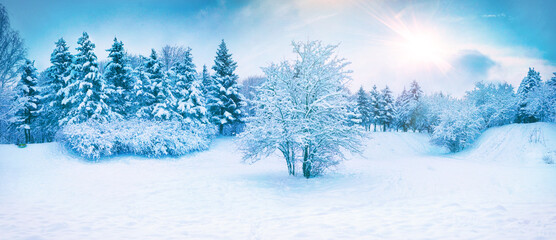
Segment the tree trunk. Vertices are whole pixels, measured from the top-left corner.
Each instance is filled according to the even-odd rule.
[[[309,146],[305,146],[305,147],[303,150],[303,164],[302,169],[303,167],[303,173],[304,177],[308,179],[309,178],[311,177],[311,162],[309,158]]]
[[[222,135],[223,135],[223,129],[224,125],[223,124],[219,124],[219,134]]]

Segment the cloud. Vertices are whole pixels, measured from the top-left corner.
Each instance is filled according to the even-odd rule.
[[[455,57],[452,63],[452,66],[459,71],[464,72],[472,76],[478,76],[483,77],[487,75],[489,70],[497,64],[489,57],[483,54],[477,50],[461,50]]]

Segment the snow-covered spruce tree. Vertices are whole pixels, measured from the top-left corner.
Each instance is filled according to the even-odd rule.
[[[381,97],[376,85],[373,85],[373,86],[370,92],[369,99],[369,103],[371,112],[370,117],[371,115],[371,122],[373,123],[374,127],[374,128],[375,133],[377,129],[377,125],[382,124],[380,123],[381,115],[380,116],[382,109],[381,111],[380,99]]]
[[[207,104],[211,122],[219,127],[219,133],[223,135],[225,126],[231,126],[243,122],[243,114],[242,109],[244,98],[239,92],[239,87],[237,83],[238,77],[234,72],[237,66],[237,63],[233,61],[232,56],[228,51],[227,47],[223,39],[216,54],[214,62],[215,64],[212,68],[215,72],[213,76],[213,83],[208,95]]]
[[[398,131],[400,129],[404,132],[408,131],[412,111],[411,110],[411,97],[408,93],[405,88],[404,89],[401,94],[400,94],[396,100],[394,110],[394,125]]]
[[[200,78],[201,76],[202,84],[202,90],[203,96],[208,96],[210,90],[213,83],[212,77],[210,75],[206,66],[207,65],[203,65],[203,69]]]
[[[16,129],[22,129],[25,137],[24,142],[29,143],[33,141],[31,134],[31,128],[34,123],[35,119],[38,115],[39,106],[39,101],[38,97],[39,93],[37,90],[37,72],[33,61],[27,60],[21,68],[21,76],[19,81],[16,86],[16,98],[11,111],[14,116],[10,121]]]
[[[88,33],[84,32],[82,36],[78,39],[78,52],[75,56],[75,62],[72,66],[70,79],[68,84],[63,90],[64,98],[61,104],[70,111],[61,121],[62,125],[67,124],[79,123],[84,122],[90,119],[102,122],[108,121],[111,118],[116,117],[105,102],[108,98],[104,92],[105,88],[104,80],[99,73],[97,58],[93,51],[96,45],[90,41]]]
[[[394,101],[391,90],[390,90],[388,86],[386,86],[381,92],[380,104],[381,108],[380,121],[383,125],[383,131],[385,131],[389,128],[390,128],[393,121],[393,117]]]
[[[423,130],[423,126],[425,123],[425,111],[426,111],[425,107],[420,100],[423,95],[423,91],[415,79],[411,84],[408,94],[410,95],[409,107],[410,117],[409,122],[409,126],[414,132],[418,130],[421,131]]]
[[[303,177],[309,178],[319,174],[328,167],[336,164],[344,158],[341,149],[357,152],[361,148],[360,140],[364,133],[363,128],[358,125],[349,124],[348,100],[343,87],[348,80],[350,71],[344,69],[348,62],[333,55],[337,46],[324,46],[318,41],[303,43],[293,43],[294,52],[297,56],[296,60],[292,62],[287,61],[262,68],[267,78],[258,91],[256,103],[256,114],[249,120],[245,132],[240,135],[246,160],[257,161],[261,155],[268,155],[278,150],[283,154],[290,174],[295,176],[297,163],[301,161]]]
[[[517,116],[516,121],[519,123],[528,123],[535,122],[540,120],[538,115],[531,111],[530,112],[531,108],[527,106],[533,102],[532,93],[538,90],[536,88],[540,88],[542,84],[541,78],[539,72],[535,72],[534,68],[529,68],[528,74],[522,81],[518,89],[517,94],[518,101],[517,112]]]
[[[133,106],[132,110],[136,115],[136,117],[150,119],[152,111],[155,101],[155,96],[153,92],[154,87],[150,80],[146,71],[146,64],[147,60],[144,56],[140,56],[137,67],[133,69],[132,74],[134,81],[134,86],[133,90],[135,94],[133,94]]]
[[[107,50],[110,54],[108,56],[109,60],[105,68],[104,77],[106,81],[106,92],[109,99],[108,103],[112,110],[114,112],[122,116],[129,115],[132,102],[133,79],[131,76],[131,68],[128,67],[128,64],[125,51],[123,47],[123,43],[114,38],[114,42],[111,48]]]
[[[191,49],[187,48],[181,61],[175,63],[171,70],[175,80],[173,93],[176,100],[176,112],[180,114],[186,121],[200,120],[204,121],[205,115],[204,99],[201,90],[201,85],[198,81],[197,74],[191,53]]]
[[[182,119],[181,115],[174,110],[175,99],[169,85],[169,80],[162,70],[162,65],[155,50],[152,49],[150,57],[145,60],[142,74],[147,79],[141,81],[141,88],[145,91],[141,93],[148,99],[144,99],[144,105],[142,105],[137,114],[139,117],[149,119],[161,120]]]
[[[370,101],[369,100],[369,96],[363,88],[362,86],[361,86],[357,93],[356,100],[357,102],[356,111],[359,115],[360,113],[361,122],[360,124],[366,129],[364,130],[370,131],[370,126],[372,122]]]
[[[481,117],[476,114],[477,112],[476,107],[465,101],[461,100],[457,100],[452,103],[450,107],[444,111],[441,117],[439,125],[435,127],[432,135],[431,142],[438,145],[447,147],[452,152],[458,152],[470,145],[480,134],[482,128],[481,124],[482,120]]]
[[[52,65],[45,72],[46,75],[44,79],[41,83],[42,101],[40,113],[41,117],[41,127],[50,132],[52,136],[59,130],[59,121],[64,118],[69,109],[64,109],[62,103],[63,99],[66,97],[63,90],[67,85],[71,71],[73,61],[73,57],[69,51],[66,41],[62,37],[54,44],[56,46],[51,55],[50,61]]]

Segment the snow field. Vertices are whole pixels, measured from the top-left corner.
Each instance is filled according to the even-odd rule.
[[[152,159],[130,156],[110,158],[98,163],[85,162],[71,155],[56,143],[31,145],[24,149],[9,145],[0,145],[0,239],[552,239],[556,238],[556,168],[541,161],[542,152],[556,150],[556,124],[511,125],[487,130],[472,148],[459,154],[447,154],[445,150],[429,145],[427,135],[412,133],[372,133],[362,156],[352,155],[334,171],[324,176],[307,180],[300,177],[288,177],[284,160],[277,155],[251,165],[243,164],[233,138],[218,138],[208,151],[188,155],[181,158]],[[532,141],[517,136],[542,136],[543,141]]]

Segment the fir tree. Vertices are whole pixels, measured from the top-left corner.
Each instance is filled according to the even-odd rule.
[[[409,127],[414,131],[421,129],[422,121],[424,121],[424,107],[421,103],[420,99],[424,93],[418,83],[414,80],[411,84],[410,88],[408,92],[410,98],[408,108],[410,114],[409,123]]]
[[[527,110],[529,104],[531,104],[532,94],[534,92],[539,88],[540,88],[542,84],[540,74],[533,69],[535,68],[529,68],[528,74],[522,81],[518,89],[517,93],[518,101],[517,122],[522,123],[526,123],[535,122],[539,120],[535,115],[530,113]]]
[[[139,56],[138,67],[133,71],[132,75],[134,78],[134,98],[133,102],[135,106],[135,112],[137,117],[142,118],[151,118],[152,109],[156,99],[153,93],[154,88],[150,80],[146,71],[146,65],[147,59],[143,56]]]
[[[176,100],[177,105],[176,112],[180,114],[184,118],[189,118],[189,104],[188,106],[189,97],[192,84],[197,78],[197,73],[193,61],[190,48],[185,50],[183,61],[175,63],[172,69],[173,74],[175,74],[175,85],[173,93]]]
[[[34,120],[38,115],[38,107],[39,103],[37,87],[37,73],[33,62],[27,59],[21,69],[22,74],[20,79],[16,86],[16,96],[15,103],[12,110],[14,116],[11,120],[11,123],[18,129],[22,129],[25,137],[25,143],[32,142],[31,133],[31,127],[33,124]]]
[[[214,63],[216,64],[211,68],[215,71],[213,78],[213,83],[208,98],[208,104],[207,104],[211,117],[211,122],[219,126],[219,131],[222,135],[225,126],[243,122],[243,113],[241,109],[244,100],[243,96],[239,93],[239,87],[237,83],[238,76],[234,72],[238,64],[232,60],[232,54],[229,53],[224,40],[221,41]]]
[[[387,85],[381,92],[381,103],[380,101],[381,109],[381,122],[383,125],[383,131],[386,131],[391,125],[393,121],[394,101],[392,94],[392,93]]]
[[[423,94],[423,92],[417,81],[413,80],[411,83],[409,93],[412,99],[413,98],[415,100],[419,100],[419,99]]]
[[[73,59],[65,40],[61,38],[54,44],[56,46],[51,55],[50,61],[52,65],[46,71],[46,76],[45,81],[41,83],[43,95],[42,104],[40,113],[41,117],[41,126],[45,129],[51,132],[51,136],[59,129],[59,121],[65,117],[65,113],[70,110],[63,108],[62,102],[65,97],[63,89],[66,88],[71,70]]]
[[[150,83],[151,84],[150,93],[154,98],[151,105],[146,105],[142,107],[139,114],[140,116],[152,119],[160,120],[181,119],[181,115],[176,112],[173,107],[175,103],[175,99],[168,83],[168,79],[162,70],[162,65],[155,50],[152,49],[150,57],[145,61],[144,70],[145,75]]]
[[[202,82],[202,87],[203,95],[206,96],[207,96],[210,89],[213,84],[213,82],[209,72],[205,64],[204,66],[203,64],[203,68],[201,76]]]
[[[201,79],[195,79],[190,86],[188,99],[186,103],[187,114],[186,121],[198,121],[201,123],[207,123],[208,121],[206,117],[207,111],[205,105],[205,100],[202,91],[201,83],[202,85]]]
[[[371,108],[368,95],[362,86],[361,86],[357,93],[357,103],[356,112],[360,113],[361,120],[361,124],[368,132],[370,129],[370,125],[372,121],[371,116]]]
[[[380,98],[380,94],[375,84],[373,86],[370,92],[370,101],[369,101],[371,113],[371,120],[374,125],[374,130],[376,133],[376,128],[379,123],[380,125],[381,111]]]
[[[404,88],[402,92],[398,97],[396,100],[395,104],[394,113],[394,122],[397,130],[401,128],[405,133],[408,130],[411,113],[410,104],[411,106],[411,95],[407,92],[405,88]]]
[[[109,53],[108,57],[109,61],[106,66],[104,74],[104,79],[105,77],[107,87],[106,91],[109,98],[109,104],[112,110],[116,113],[123,116],[127,115],[130,107],[131,107],[131,91],[133,88],[133,82],[131,76],[131,70],[128,66],[128,63],[125,51],[123,47],[123,43],[114,38],[114,42],[111,48],[107,50]]]
[[[62,124],[80,123],[92,119],[97,121],[104,122],[114,116],[110,110],[109,106],[105,103],[107,97],[104,91],[104,81],[99,72],[98,67],[97,58],[93,51],[96,45],[90,41],[88,33],[84,32],[82,36],[78,40],[78,53],[75,57],[75,63],[72,68],[72,72],[70,82],[64,90],[65,99],[61,102],[65,107],[70,108],[68,115],[61,120]]]

